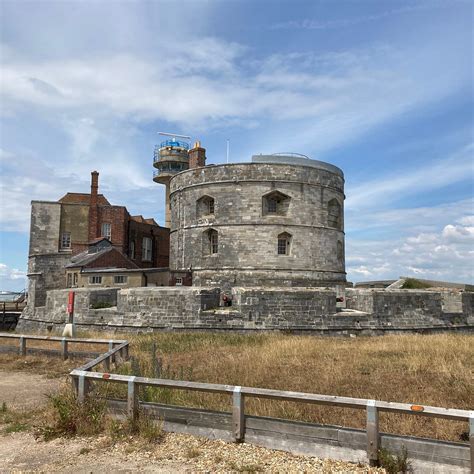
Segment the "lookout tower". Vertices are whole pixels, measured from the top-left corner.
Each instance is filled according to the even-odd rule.
[[[176,174],[189,168],[189,143],[190,137],[179,135],[159,132],[159,134],[168,138],[155,147],[153,165],[156,169],[153,174],[153,182],[166,185],[165,226],[169,228],[171,223],[170,218],[170,199],[169,201],[170,189],[169,184],[172,177]]]

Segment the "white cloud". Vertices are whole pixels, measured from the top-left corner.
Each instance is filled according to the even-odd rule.
[[[364,279],[395,279],[401,276],[417,275],[429,278],[460,282],[472,283],[474,279],[474,230],[470,227],[448,224],[434,232],[417,234],[396,240],[366,240],[348,239],[346,252],[352,256],[347,263],[348,280],[357,281]]]
[[[379,206],[381,202],[386,204],[396,200],[452,184],[457,182],[470,180],[474,179],[474,171],[472,159],[474,151],[474,144],[470,143],[446,158],[430,162],[422,166],[405,168],[389,175],[381,177],[369,182],[364,182],[346,189],[348,196],[346,203],[346,210],[353,211],[368,206],[372,207]]]
[[[27,280],[26,273],[25,271],[14,268],[10,268],[7,264],[0,263],[0,290],[19,291],[25,288]]]

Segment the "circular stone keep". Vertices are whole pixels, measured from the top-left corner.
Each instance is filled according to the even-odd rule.
[[[253,163],[214,165],[188,170],[175,175],[170,182],[171,196],[170,271],[192,271],[193,286],[218,285],[225,288],[231,286],[319,286],[345,283],[343,202],[344,204],[344,178],[341,170],[330,164],[304,158],[266,155],[253,157]]]

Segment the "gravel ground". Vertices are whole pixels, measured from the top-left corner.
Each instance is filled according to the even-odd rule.
[[[148,472],[165,473],[198,473],[202,472],[223,473],[233,472],[302,473],[331,473],[336,472],[369,473],[385,472],[367,466],[295,455],[253,446],[248,444],[236,444],[173,433],[166,434],[162,442],[156,445],[145,445],[141,442],[132,438],[115,443],[108,437],[59,439],[48,442],[36,441],[32,434],[23,432],[0,435],[0,473],[26,472],[102,473]]]

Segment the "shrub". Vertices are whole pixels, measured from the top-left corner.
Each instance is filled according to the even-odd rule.
[[[431,285],[420,281],[416,279],[412,278],[407,278],[401,287],[403,289],[426,289],[431,287]]]
[[[95,302],[90,305],[91,309],[101,309],[114,307],[115,305],[109,302]]]
[[[78,402],[71,388],[65,388],[57,393],[48,396],[49,400],[49,409],[42,425],[37,430],[37,435],[42,437],[46,440],[61,436],[90,435],[98,434],[104,430],[105,424],[105,416],[106,402],[92,397],[87,397],[83,404]]]
[[[388,450],[384,448],[381,448],[378,453],[380,467],[384,468],[388,474],[408,473],[412,471],[410,462],[408,460],[407,448],[403,446],[399,453],[393,453]]]

